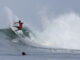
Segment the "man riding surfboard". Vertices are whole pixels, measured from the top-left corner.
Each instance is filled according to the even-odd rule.
[[[15,26],[19,29],[15,31],[22,30],[23,26],[23,24],[20,19],[19,22],[15,22],[19,24],[19,26]]]

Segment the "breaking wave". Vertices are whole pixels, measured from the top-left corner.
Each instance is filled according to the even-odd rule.
[[[43,30],[44,31],[40,31],[42,32],[36,30],[35,34],[34,34],[32,29],[32,31],[30,30],[26,30],[24,27],[23,31],[25,36],[30,38],[31,39],[26,38],[22,39],[23,42],[27,44],[29,44],[33,46],[43,47],[54,48],[59,48],[74,49],[80,49],[80,45],[79,47],[80,43],[80,26],[79,28],[80,24],[80,16],[78,14],[71,12],[73,13],[67,13],[66,15],[66,13],[55,18],[51,17],[49,17],[43,14],[44,15],[41,15],[42,24]],[[5,10],[7,11],[8,17],[10,23],[11,25],[14,20],[19,20],[13,13],[10,9],[6,7]],[[11,30],[7,33],[9,34],[9,32],[11,35],[11,37],[14,38],[15,36],[15,38],[18,36],[14,35],[14,32],[11,32],[11,34],[10,31],[12,30],[8,29]]]

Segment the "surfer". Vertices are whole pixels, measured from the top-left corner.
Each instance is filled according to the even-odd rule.
[[[19,29],[16,31],[21,30],[22,30],[23,26],[23,23],[21,21],[20,19],[19,22],[15,22],[19,24],[19,26],[15,26]]]

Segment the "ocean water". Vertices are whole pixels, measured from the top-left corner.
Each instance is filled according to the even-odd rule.
[[[21,38],[19,37],[9,28],[7,29],[0,29],[0,59],[3,59],[4,60],[5,57],[7,60],[11,59],[20,60],[24,60],[22,59],[27,60],[25,59],[34,60],[32,59],[39,60],[45,60],[43,59],[50,60],[54,60],[52,59],[57,60],[68,60],[66,59],[71,60],[79,60],[80,58],[80,51],[79,50],[69,49],[54,48],[50,48],[40,47],[33,46],[29,44],[24,44],[26,43],[22,42],[23,41],[19,39]],[[22,56],[22,52],[24,52],[28,55],[25,56]]]

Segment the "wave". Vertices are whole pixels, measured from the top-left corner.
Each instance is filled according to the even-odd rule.
[[[6,47],[6,45],[8,45],[8,47],[4,49],[4,51],[5,52],[4,55],[16,55],[17,52],[18,52],[18,54],[20,54],[20,52],[24,51],[27,52],[27,54],[31,54],[32,55],[32,54],[36,54],[37,56],[38,54],[42,54],[43,55],[43,54],[54,54],[54,53],[72,53],[72,54],[80,53],[80,50],[61,49],[61,48],[46,48],[46,47],[42,47],[42,46],[35,46],[39,44],[34,44],[34,43],[32,43],[33,41],[28,41],[27,39],[26,42],[24,43],[22,42],[23,40],[22,41],[21,40],[17,42],[16,42],[16,45],[15,42],[12,43],[12,42],[15,39],[18,40],[18,38],[20,39],[20,37],[19,37],[9,28],[8,29],[0,29],[0,37],[2,37],[0,38],[2,40],[0,44],[0,48],[1,48],[0,51],[1,52],[1,49],[3,49],[2,47]],[[30,30],[26,28],[23,29],[25,33],[26,32],[26,29],[30,32]],[[16,53],[12,53],[15,52],[15,50],[17,50],[17,52]],[[28,35],[26,35],[27,33],[25,35],[26,37],[28,37]],[[6,41],[8,40],[9,41],[9,43],[7,42]],[[6,50],[7,48],[11,50]],[[3,55],[3,51],[2,54],[0,54],[0,55]],[[2,43],[3,40],[4,44]],[[2,46],[1,43],[3,44]],[[7,53],[6,51],[8,51]],[[6,38],[5,38],[6,35]],[[29,37],[29,38],[31,38]],[[6,38],[8,38],[6,39]],[[5,43],[7,43],[5,44]],[[25,43],[27,43],[25,44]],[[11,42],[10,41],[11,41]],[[9,45],[8,44],[9,44]],[[5,45],[5,46],[4,45]]]
[[[39,43],[37,43],[36,37],[34,33],[29,29],[25,27],[22,29],[22,30],[25,37],[19,37],[16,33],[15,35],[15,31],[14,33],[11,28],[4,29],[0,29],[0,32],[5,34],[8,38],[12,40],[16,40],[17,42],[17,38],[18,39],[23,42],[23,43],[27,45],[28,44],[32,46],[34,46],[35,45],[36,46],[39,45]],[[36,44],[37,44],[37,45],[36,45]]]
[[[23,32],[26,37],[27,38],[20,38],[23,43],[34,46],[42,47],[46,48],[44,47],[53,48],[59,48],[74,49],[80,49],[80,45],[79,47],[80,43],[80,26],[79,28],[80,24],[80,16],[77,14],[73,12],[71,13],[69,13],[58,16],[58,18],[56,15],[56,18],[46,16],[42,15],[41,16],[42,22],[42,26],[43,30],[40,32],[39,30],[38,32],[36,28],[35,32],[36,31],[34,35],[33,30],[29,30],[30,26],[29,28],[25,28],[24,27]],[[8,18],[11,25],[16,19],[16,21],[19,20],[13,13],[10,9],[6,7],[5,9],[8,15]],[[12,32],[9,28],[8,31],[5,33],[9,35],[8,36],[13,39],[15,38],[19,38],[13,33],[15,32]],[[9,32],[11,34],[8,34]]]

